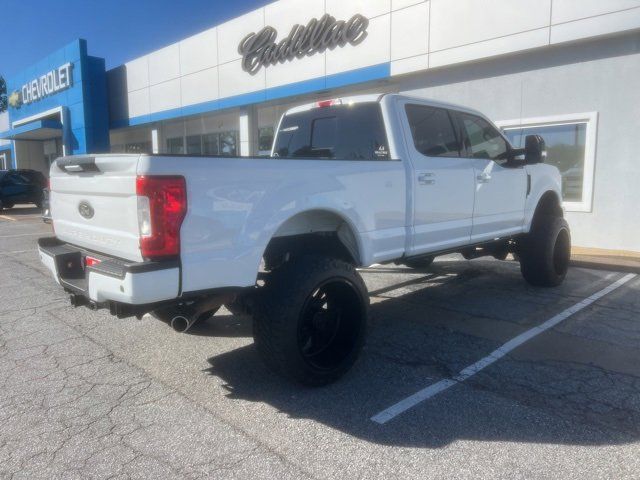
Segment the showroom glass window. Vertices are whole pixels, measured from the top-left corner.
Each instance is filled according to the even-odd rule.
[[[429,157],[460,157],[460,146],[457,138],[452,120],[448,111],[444,109],[427,106],[408,104],[406,107],[406,112],[414,143],[416,150],[422,154]]]
[[[542,126],[530,126],[518,128],[505,128],[505,133],[514,147],[523,149],[527,135],[541,135],[545,141],[547,150],[546,163],[556,166],[560,171],[562,178],[563,196],[565,202],[583,202],[583,189],[585,170],[585,158],[587,131],[587,122]]]
[[[259,142],[259,151],[260,155],[270,155],[274,139],[274,127],[263,127],[259,129],[259,136],[258,134]]]
[[[182,137],[174,138],[167,139],[167,154],[173,154],[180,155],[185,153],[184,148],[184,141]]]
[[[124,153],[133,153],[148,154],[152,152],[152,146],[151,142],[135,142],[133,143],[127,143],[124,147]]]
[[[202,155],[202,135],[198,135],[194,136],[186,136],[187,154],[190,155]]]
[[[206,134],[202,136],[202,151],[203,155],[218,155],[220,150],[219,149],[219,134]]]
[[[218,156],[238,156],[238,132],[233,131],[228,132],[214,133],[202,135],[189,135],[183,141],[183,138],[173,138],[167,140],[167,154],[185,154],[184,143],[186,139],[186,154],[197,156],[201,155]]]
[[[219,135],[219,154],[225,156],[234,156],[238,155],[238,132],[224,132]]]

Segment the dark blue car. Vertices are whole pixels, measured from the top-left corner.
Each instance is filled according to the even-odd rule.
[[[15,204],[35,204],[38,208],[42,208],[43,196],[43,191],[46,187],[47,181],[43,174],[34,170],[0,170],[0,210],[12,208]]]

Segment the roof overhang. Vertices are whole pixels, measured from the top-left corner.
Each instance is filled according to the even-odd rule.
[[[24,125],[19,126],[13,129],[0,133],[0,139],[11,140],[36,140],[43,141],[62,137],[63,128],[61,122],[57,120],[47,119],[37,120]]]

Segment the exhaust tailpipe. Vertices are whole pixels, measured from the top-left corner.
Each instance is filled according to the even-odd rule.
[[[179,314],[172,317],[170,324],[175,331],[179,333],[185,333],[195,324],[197,319],[194,316],[185,314]]]
[[[214,314],[223,304],[228,303],[235,299],[235,295],[226,294],[205,298],[188,305],[181,305],[169,310],[170,326],[177,332],[184,333],[190,330],[194,324],[201,319]]]

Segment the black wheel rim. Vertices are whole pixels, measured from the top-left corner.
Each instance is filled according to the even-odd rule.
[[[312,294],[307,298],[300,314],[298,329],[298,346],[303,359],[310,366],[317,370],[330,371],[340,367],[352,354],[357,347],[360,340],[361,332],[364,316],[362,300],[355,286],[349,281],[345,279],[333,279],[325,282],[316,288]]]
[[[559,233],[556,239],[553,256],[554,268],[557,275],[563,275],[567,273],[570,261],[571,252],[569,233],[563,228]]]

